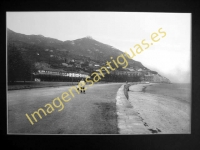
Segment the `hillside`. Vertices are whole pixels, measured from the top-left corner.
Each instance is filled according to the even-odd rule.
[[[120,55],[124,53],[123,52],[109,45],[97,41],[91,37],[86,37],[70,41],[61,41],[53,38],[45,37],[41,35],[28,35],[17,33],[7,28],[7,36],[8,72],[8,76],[9,82],[13,82],[17,80],[24,81],[26,80],[31,81],[37,76],[39,70],[43,70],[43,74],[45,72],[46,76],[38,76],[44,81],[69,81],[73,80],[67,74],[67,77],[62,76],[53,77],[52,74],[73,73],[88,75],[94,72],[102,66],[108,61],[112,62],[111,57],[115,59]],[[142,65],[142,63],[131,59],[127,59],[128,65],[126,69],[123,69],[122,66],[119,67],[116,73],[114,71],[111,75],[107,75],[105,79],[107,81],[122,81],[120,82],[129,81],[139,81],[141,80],[155,82],[170,82],[167,78],[161,76],[156,72],[149,69]],[[51,74],[51,77],[47,76]],[[76,80],[78,81],[78,77]]]
[[[7,29],[8,44],[14,43],[21,51],[24,55],[24,58],[27,59],[31,60],[35,62],[44,62],[50,64],[54,69],[63,68],[64,67],[60,64],[66,62],[68,62],[73,59],[82,60],[93,61],[99,64],[105,63],[105,62],[110,60],[110,56],[111,57],[115,58],[121,54],[123,54],[123,52],[113,47],[95,40],[90,37],[86,37],[70,41],[61,41],[53,38],[45,37],[41,35],[28,35],[17,33],[9,29]],[[140,62],[132,60],[128,60],[129,62],[129,67],[131,66],[134,68],[144,68],[144,67]]]

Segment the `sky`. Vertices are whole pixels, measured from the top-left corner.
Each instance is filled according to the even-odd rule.
[[[157,71],[161,75],[167,77],[171,82],[178,83],[190,83],[191,81],[191,13],[174,13],[130,12],[7,12],[7,27],[15,32],[29,35],[33,34],[48,37],[55,38],[62,41],[73,40],[89,36],[98,41],[112,46],[124,52],[128,52],[130,55],[130,47],[135,51],[134,45],[139,44],[145,39],[148,43],[151,42],[151,35],[155,32],[159,34],[158,30],[161,28],[166,34],[166,36],[162,38],[157,42],[153,43],[149,48],[142,51],[142,53],[136,55],[133,59],[142,63],[143,65],[151,70]]]

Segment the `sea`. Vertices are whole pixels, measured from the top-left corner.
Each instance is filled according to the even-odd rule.
[[[175,98],[179,100],[191,103],[191,83],[173,83],[169,84],[163,83],[157,83],[159,84],[155,83],[157,84],[153,84],[149,86],[148,85],[144,92],[155,94],[164,95],[170,97]]]
[[[129,94],[129,99],[132,105],[134,106],[133,109],[137,111],[139,114],[144,120],[148,125],[151,129],[159,129],[161,132],[161,134],[190,134],[191,132],[191,84],[183,83],[174,83],[170,84],[164,83],[154,83],[150,84],[146,84],[141,85],[146,88],[142,91],[146,93],[130,91]]]

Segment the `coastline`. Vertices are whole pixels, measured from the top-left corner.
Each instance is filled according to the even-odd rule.
[[[148,87],[151,86],[155,86],[153,85],[159,86],[159,84],[157,83],[151,83],[149,84],[141,84],[131,85],[129,88],[129,100],[131,104],[133,107],[132,109],[138,113],[138,116],[142,118],[144,126],[150,131],[153,133],[168,134],[187,134],[191,133],[190,124],[191,120],[190,116],[191,112],[191,108],[190,103],[187,103],[176,98],[168,96],[169,95],[154,94],[152,93],[146,92]],[[166,89],[162,89],[163,91]]]
[[[150,87],[146,86],[149,88],[145,88],[144,92],[147,93],[159,95],[166,96],[172,98],[174,98],[180,101],[181,102],[191,103],[191,84],[189,83],[185,84],[187,83],[181,83],[165,84],[161,83],[159,84],[155,84]]]

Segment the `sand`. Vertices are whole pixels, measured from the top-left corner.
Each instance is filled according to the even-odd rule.
[[[144,125],[144,126],[150,130],[155,131],[160,131],[155,133],[164,134],[190,134],[191,132],[190,126],[191,118],[191,108],[190,103],[185,101],[181,101],[175,98],[163,95],[148,93],[144,93],[144,88],[148,87],[149,86],[154,84],[153,83],[149,84],[139,84],[130,86],[129,90],[129,100],[135,111],[139,113],[138,115],[143,119]]]

